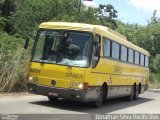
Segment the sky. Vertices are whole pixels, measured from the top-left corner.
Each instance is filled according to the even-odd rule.
[[[160,16],[160,0],[93,0],[92,2],[88,1],[84,1],[85,4],[89,6],[95,6],[95,7],[99,5],[100,4],[112,4],[114,7],[118,12],[118,18],[116,18],[122,21],[122,22],[129,23],[137,23],[141,25],[146,25],[152,16],[155,9],[157,10],[157,15]]]

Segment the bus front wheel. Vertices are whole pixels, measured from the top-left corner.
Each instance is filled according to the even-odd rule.
[[[138,98],[139,93],[138,88],[136,85],[134,85],[131,90],[131,92],[129,96],[128,97],[129,102],[130,101],[135,100],[139,99]]]
[[[131,92],[129,96],[128,97],[128,101],[132,101],[134,97],[134,85],[131,90]]]
[[[102,105],[103,101],[104,91],[102,86],[98,91],[98,96],[97,100],[93,102],[93,106],[98,108],[99,107]]]
[[[52,102],[57,102],[58,101],[58,97],[48,96],[49,101]]]

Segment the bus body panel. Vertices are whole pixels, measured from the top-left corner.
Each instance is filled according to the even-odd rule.
[[[85,69],[81,68],[70,67],[66,66],[58,65],[51,64],[39,63],[32,62],[30,65],[30,69],[29,74],[30,77],[37,77],[37,84],[45,86],[48,86],[62,88],[73,88],[71,83],[74,82],[79,83],[83,83],[83,82],[85,78]],[[52,80],[55,80],[56,84],[54,85],[52,84]]]
[[[140,93],[142,93],[146,90],[148,86],[149,74],[149,70],[148,68],[144,68],[140,66],[136,66],[131,64],[124,63],[120,63],[120,62],[104,58],[101,58],[96,68],[91,70],[91,75],[90,75],[92,80],[89,80],[90,86],[101,86],[104,84],[102,83],[107,83],[108,87],[108,98],[112,98],[118,96],[125,96],[129,95],[134,84],[136,84],[138,87],[140,83],[141,85],[141,89]]]

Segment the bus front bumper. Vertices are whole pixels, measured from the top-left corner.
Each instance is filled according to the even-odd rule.
[[[51,96],[61,98],[72,100],[79,101],[83,102],[96,101],[98,96],[98,91],[99,87],[91,87],[86,90],[73,89],[61,88],[52,87],[39,85],[30,83],[27,83],[28,92],[34,94],[42,95],[47,96]]]

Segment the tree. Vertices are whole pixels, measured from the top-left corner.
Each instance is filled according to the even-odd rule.
[[[160,50],[159,52],[160,46],[160,41],[159,43],[160,37],[160,21],[158,17],[157,16],[157,12],[156,9],[153,13],[153,15],[150,20],[149,22],[148,20],[148,24],[145,31],[144,31],[147,37],[146,36],[145,43],[145,47],[147,47],[147,48],[153,57],[154,57],[158,54],[160,54]]]
[[[0,31],[4,31],[6,27],[7,22],[8,24],[8,19],[7,19],[4,17],[0,17]]]
[[[141,47],[149,51],[150,55],[151,53],[150,60],[150,67],[151,71],[156,72],[160,71],[159,70],[159,68],[157,68],[159,63],[158,60],[159,60],[160,48],[160,41],[159,43],[160,37],[160,21],[156,14],[158,12],[154,11],[153,14],[153,15],[149,21],[148,20],[148,25],[144,26],[141,26],[137,24],[125,24],[119,21],[117,23],[118,26],[117,31],[121,33],[126,36],[127,36],[128,40]]]
[[[0,17],[2,13],[2,9],[4,2],[4,0],[0,0]]]
[[[92,24],[96,24],[105,26],[109,27],[113,29],[117,28],[117,26],[115,18],[117,18],[117,10],[115,10],[113,6],[109,4],[105,5],[99,5],[99,7],[98,8],[90,7],[82,6],[82,7],[79,17],[81,18],[78,18],[80,22],[88,23]]]
[[[97,12],[97,8],[90,7],[82,6],[82,9],[80,13],[79,18],[75,21],[78,22],[92,24],[100,24],[100,20],[99,22],[98,18],[96,14]]]
[[[12,29],[12,23],[9,22],[8,17],[13,13],[11,12],[15,12],[16,6],[16,1],[18,0],[2,0],[0,3],[1,4],[0,9],[1,7],[1,14],[2,18],[1,16],[0,20],[1,28],[0,26],[1,31],[2,29],[8,33],[10,33]]]
[[[99,7],[97,15],[99,19],[100,20],[102,25],[109,27],[113,29],[117,28],[117,24],[115,20],[116,17],[117,19],[117,15],[118,11],[114,9],[114,7],[110,4],[106,4],[108,5],[99,5]]]
[[[154,72],[159,73],[160,73],[160,54],[158,54],[154,57],[156,58],[153,58],[153,60],[152,63],[153,61],[152,67]]]
[[[23,36],[25,36],[27,32],[32,33],[37,27],[40,23],[48,21],[55,20],[55,21],[59,18],[61,18],[64,14],[65,18],[67,16],[73,16],[76,14],[77,8],[77,0],[56,0],[24,0],[20,2],[19,3],[17,6],[16,11],[10,18],[11,23],[12,22],[14,28],[12,32],[15,34]]]
[[[157,16],[157,10],[154,10],[153,14],[150,20],[149,22],[148,20],[148,26],[158,25],[156,24],[160,23],[160,20]]]
[[[17,1],[15,0],[5,0],[2,7],[2,15],[5,16],[10,16],[11,14],[11,12],[15,12],[16,6],[15,2]]]

